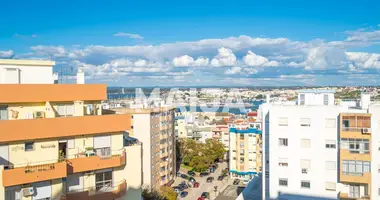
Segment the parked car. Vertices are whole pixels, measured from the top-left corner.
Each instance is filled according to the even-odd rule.
[[[182,190],[187,189],[189,188],[187,184],[185,184],[187,183],[183,184],[182,183],[177,186],[180,188],[182,188]]]
[[[193,184],[193,188],[198,188],[200,184],[198,183],[200,182],[194,182]]]
[[[239,179],[235,179],[233,182],[234,185],[238,185],[240,182],[240,180]]]
[[[188,192],[187,191],[183,191],[180,193],[180,197],[183,198],[187,196],[188,194]]]
[[[210,167],[209,169],[210,173],[214,173],[215,169],[214,167]]]
[[[181,174],[181,178],[186,179],[190,178],[185,174]]]
[[[193,177],[189,177],[189,179],[188,180],[193,183],[196,182],[195,178]]]
[[[214,179],[214,177],[208,177],[206,181],[209,183],[212,183]]]
[[[193,171],[188,171],[187,174],[191,176],[195,176],[197,174]]]
[[[181,175],[181,173],[179,172],[177,172],[177,177],[180,177]]]
[[[174,189],[174,190],[178,195],[183,189],[181,191],[181,188],[177,186],[176,186],[172,188]]]
[[[218,181],[221,181],[225,178],[223,176],[218,176]]]
[[[208,192],[203,192],[201,195],[202,198],[210,198],[210,193]]]
[[[200,197],[196,200],[204,200],[204,198],[202,197]]]
[[[208,176],[210,174],[207,172],[201,172],[200,175],[200,177]]]

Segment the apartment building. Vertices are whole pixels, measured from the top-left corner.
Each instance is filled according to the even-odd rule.
[[[177,108],[171,107],[157,107],[155,108],[134,109],[124,108],[114,109],[118,113],[127,113],[132,115],[130,135],[142,142],[143,150],[143,164],[142,173],[143,185],[152,187],[153,188],[158,188],[164,185],[169,185],[173,183],[176,176],[176,150],[174,126],[175,112]]]
[[[262,144],[261,131],[254,128],[244,127],[237,128],[230,128],[229,131],[230,136],[229,141],[229,162],[230,176],[234,178],[238,178],[244,180],[252,180],[253,176],[262,170],[262,162],[261,164],[262,156],[262,150],[261,148]]]
[[[296,103],[264,104],[259,109],[259,119],[263,121],[264,157],[263,170],[266,176],[263,180],[263,199],[369,199],[379,191],[379,185],[373,185],[371,170],[375,170],[375,166],[371,161],[373,154],[371,147],[378,146],[378,141],[374,142],[371,136],[375,120],[371,119],[372,111],[379,108],[375,106],[369,106],[370,100],[367,95],[363,94],[359,103],[353,108],[345,104],[335,105],[334,96],[334,91],[317,90],[311,91],[298,91],[298,99]]]
[[[0,84],[0,111],[1,115],[0,126],[0,199],[11,200],[64,199],[132,199],[141,198],[141,166],[138,161],[141,160],[141,147],[137,144],[126,144],[124,138],[125,131],[130,129],[131,118],[129,114],[119,115],[102,115],[101,101],[106,99],[107,85],[69,84],[52,84],[51,73],[37,73],[27,68],[36,66],[45,65],[47,61],[20,61],[8,60],[7,68],[16,68],[19,73],[19,83],[37,83],[35,84]],[[30,76],[40,76],[43,84],[37,84],[39,80],[26,79]],[[1,60],[3,66],[7,61]],[[44,68],[51,68],[50,64]],[[18,67],[22,62],[22,68]],[[0,76],[4,77],[3,71]]]

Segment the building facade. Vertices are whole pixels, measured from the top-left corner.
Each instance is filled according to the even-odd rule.
[[[129,114],[121,115],[102,115],[101,101],[106,99],[107,85],[66,84],[62,85],[48,81],[52,73],[40,74],[43,84],[0,84],[0,133],[0,178],[0,199],[10,200],[65,199],[122,199],[141,198],[141,166],[138,161],[130,159],[141,159],[141,147],[136,144],[126,145],[124,141],[125,131],[130,129],[131,118]],[[26,66],[32,65],[39,61],[16,61],[21,62]],[[15,61],[9,61],[8,67],[12,65]],[[22,69],[20,79],[23,80]],[[130,161],[135,166],[130,166]],[[18,83],[25,83],[25,80]]]
[[[262,148],[261,131],[254,128],[230,128],[229,131],[230,136],[229,141],[229,162],[230,176],[234,178],[238,178],[244,180],[251,180],[255,174],[261,171],[262,165],[261,161],[262,159]]]
[[[132,115],[130,136],[138,139],[142,143],[143,149],[143,164],[142,173],[143,185],[155,188],[173,183],[176,176],[176,141],[174,128],[175,112],[176,109],[172,107],[159,107],[155,108],[137,109],[120,108],[115,111],[119,113],[128,113]]]

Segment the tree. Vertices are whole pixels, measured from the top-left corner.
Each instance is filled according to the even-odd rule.
[[[165,197],[166,200],[176,200],[177,196],[177,194],[174,190],[173,188],[167,186],[164,186],[160,187],[160,194],[164,197]]]
[[[154,189],[153,189],[146,187],[144,187],[142,192],[142,196],[144,200],[165,200],[166,198],[164,197],[158,192]]]
[[[265,97],[261,94],[259,94],[254,97],[257,99],[263,99]]]

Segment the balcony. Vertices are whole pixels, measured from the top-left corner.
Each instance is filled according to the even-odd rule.
[[[342,114],[341,117],[341,128],[340,137],[343,138],[358,138],[369,139],[371,134],[371,115],[369,114]]]
[[[18,185],[30,183],[35,182],[44,181],[54,179],[62,178],[67,176],[67,166],[66,162],[58,162],[56,163],[46,164],[27,166],[23,167],[19,167],[11,169],[7,169],[3,170],[3,186],[5,187]]]
[[[356,151],[351,151],[347,149],[340,149],[340,159],[343,160],[358,160],[367,161],[371,161],[371,154],[369,153],[359,153]]]
[[[119,115],[109,115],[89,116],[73,117],[51,118],[34,119],[16,120],[0,120],[0,142],[8,142],[29,140],[44,139],[48,138],[71,137],[80,135],[82,136],[102,133],[106,133],[124,131],[130,129],[130,120],[131,118],[129,114],[121,114]]]
[[[353,173],[345,174],[342,172],[340,172],[340,180],[341,182],[350,183],[356,183],[361,184],[359,183],[366,184],[367,184],[371,182],[371,173],[368,172],[364,173]]]
[[[366,195],[368,196],[363,195],[359,195],[359,197],[355,197],[351,196],[347,193],[344,193],[340,192],[339,195],[340,199],[349,200],[369,200],[370,198],[370,196]]]
[[[118,167],[126,164],[126,153],[124,149],[120,150],[118,150],[113,152],[92,154],[88,155],[87,156],[82,154],[78,155],[77,156],[76,154],[77,158],[70,159],[67,161],[69,166],[69,173],[75,173],[95,170],[109,168]],[[95,152],[103,152],[98,150]]]
[[[79,100],[84,101],[103,100],[107,99],[107,84],[0,84],[0,91],[8,91],[0,93],[0,103],[4,104],[13,103],[32,103],[55,102],[66,102]]]
[[[115,184],[106,188],[102,187],[102,188],[93,187],[69,192],[61,197],[61,200],[79,200],[77,199],[84,200],[100,200],[117,199],[123,197],[126,193],[127,184],[125,180],[117,184]]]

